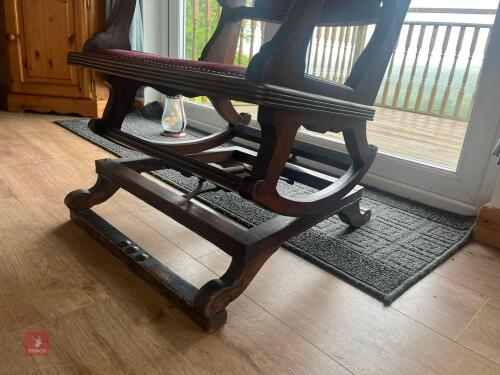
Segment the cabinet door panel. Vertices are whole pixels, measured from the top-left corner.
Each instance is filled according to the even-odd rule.
[[[87,9],[85,0],[5,0],[7,31],[17,36],[15,40],[11,41],[8,47],[11,70],[11,91],[17,93],[58,96],[65,97],[90,97],[89,79],[89,73],[66,64],[67,52],[81,49],[85,38],[89,33],[87,20]]]
[[[43,80],[58,79],[75,82],[74,74],[66,62],[65,52],[75,49],[75,25],[73,1],[29,0],[22,0],[24,35],[25,46],[24,50],[27,67],[28,78]]]

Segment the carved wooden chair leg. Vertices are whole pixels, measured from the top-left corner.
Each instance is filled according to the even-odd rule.
[[[214,108],[220,116],[224,119],[230,124],[235,124],[248,125],[251,120],[251,115],[247,113],[238,113],[230,100],[222,99],[215,99],[209,98]]]
[[[102,119],[94,119],[90,121],[89,128],[98,134],[102,134],[111,129],[120,129],[127,114],[130,112],[135,100],[137,92],[141,85],[140,83],[114,76],[108,76],[105,81],[108,85],[110,90],[110,97],[106,106]]]
[[[371,165],[372,161],[371,154],[376,151],[373,147],[368,144],[366,129],[366,123],[362,123],[356,126],[343,131],[346,147],[353,161],[354,165],[357,165],[361,168],[367,170]],[[360,200],[342,210],[338,215],[341,221],[355,228],[359,228],[368,222],[371,217],[371,211],[362,211],[360,207]]]
[[[360,207],[360,201],[357,202],[350,205],[341,211],[338,215],[341,221],[349,225],[354,228],[359,228],[366,224],[371,218],[371,210],[362,211]]]
[[[299,120],[292,114],[285,111],[279,111],[268,108],[262,107],[259,110],[258,120],[262,131],[262,140],[252,175],[254,178],[266,180],[269,184],[276,184],[284,166],[289,159],[297,132],[300,127]]]
[[[249,199],[262,204],[266,204],[270,194],[275,194],[277,184],[286,163],[289,161],[293,146],[300,124],[294,115],[285,111],[277,111],[269,108],[261,107],[259,110],[258,120],[262,131],[262,140],[259,148],[257,157],[254,163],[251,176],[244,179],[240,187],[240,194]]]
[[[210,281],[199,290],[194,301],[194,308],[205,320],[204,324],[206,329],[210,331],[215,330],[225,323],[227,314],[225,308],[233,301],[241,295],[268,259],[280,247],[272,247],[267,249],[256,252],[254,258],[243,255],[234,257],[227,271],[221,278]]]
[[[363,167],[370,163],[371,148],[374,146],[370,146],[367,139],[366,126],[366,122],[361,122],[356,124],[351,128],[345,129],[343,132],[344,139],[347,150],[353,161],[353,163]]]
[[[351,226],[360,227],[370,219],[370,212],[361,212],[360,204],[364,188],[357,185],[368,171],[376,155],[376,148],[367,144],[366,122],[374,118],[373,104],[396,44],[410,0],[352,0],[348,1],[312,0],[306,1],[256,0],[253,6],[246,6],[246,0],[218,0],[222,8],[220,20],[199,61],[190,61],[130,51],[129,31],[136,7],[137,0],[119,0],[104,30],[86,42],[83,53],[71,52],[67,58],[70,64],[93,69],[105,74],[111,89],[111,97],[102,120],[93,120],[89,126],[99,135],[147,155],[141,158],[96,161],[96,170],[100,176],[94,188],[73,192],[65,198],[73,219],[139,275],[173,300],[210,332],[220,328],[227,319],[226,307],[243,292],[266,261],[283,243],[335,214]],[[210,281],[200,289],[189,283],[89,208],[110,198],[118,190],[118,186],[206,239],[233,258],[227,272],[218,279]],[[218,113],[230,123],[227,129],[215,135],[188,142],[158,142],[122,131],[122,123],[132,107],[139,86],[150,86],[167,95],[208,96]],[[306,55],[315,27],[348,27],[376,24],[371,39],[342,86],[304,76]],[[274,218],[250,229],[244,229],[191,201],[201,190],[183,196],[152,181],[140,174],[168,168],[212,183],[220,190],[235,193],[277,214]],[[243,19],[281,23],[276,33],[249,62],[247,70],[233,67]],[[347,150],[353,162],[349,167],[345,157],[295,139],[301,125],[314,132],[343,131]],[[258,121],[262,131],[257,137],[247,127],[251,116],[237,113],[232,100],[259,105]],[[285,197],[277,190],[280,178],[310,186],[316,191],[303,197]],[[346,171],[342,177],[335,178],[304,167],[292,155],[330,166],[339,166]],[[260,144],[257,153],[237,147],[218,147],[236,137]]]
[[[91,208],[96,205],[103,203],[113,196],[119,188],[119,186],[107,179],[99,175],[94,186],[88,190],[84,189],[77,190],[72,192],[67,195],[64,201],[67,207],[72,211],[86,210]]]

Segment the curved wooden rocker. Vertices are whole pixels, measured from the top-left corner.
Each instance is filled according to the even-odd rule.
[[[214,331],[226,322],[225,307],[242,293],[268,258],[287,240],[337,213],[343,222],[358,228],[369,220],[370,212],[362,212],[359,205],[363,189],[357,185],[368,171],[377,153],[377,148],[368,144],[365,124],[374,118],[373,105],[411,0],[256,0],[253,7],[244,6],[245,0],[219,0],[223,10],[217,29],[205,48],[199,61],[189,61],[130,51],[128,33],[137,0],[119,0],[105,29],[88,40],[82,53],[69,53],[68,63],[103,72],[110,87],[111,95],[103,118],[90,121],[90,128],[99,135],[145,153],[148,157],[134,159],[102,160],[95,162],[99,181],[89,190],[79,190],[68,195],[65,202],[70,209],[72,217],[142,276],[161,291],[171,296],[207,330]],[[227,272],[220,278],[209,282],[199,290],[172,272],[142,248],[91,211],[92,207],[109,199],[119,188],[123,188],[202,236],[232,256],[233,260]],[[202,139],[185,142],[159,143],[129,134],[120,129],[125,117],[130,111],[137,91],[142,86],[150,86],[167,95],[208,96],[216,110],[229,124],[225,130]],[[375,32],[343,85],[304,75],[307,49],[316,26],[347,26],[376,24]],[[277,214],[274,219],[247,230],[202,208],[190,200],[204,192],[202,181],[211,181],[220,190],[233,192]],[[241,25],[243,18],[282,23],[275,35],[250,62],[248,69],[233,66]],[[181,196],[163,188],[140,174],[167,168],[178,170],[186,176],[197,176],[201,183],[193,192]],[[343,133],[348,155],[294,139],[301,125],[311,131],[322,133],[330,131]],[[284,197],[277,189],[280,180],[313,187],[317,192],[301,198]],[[345,170],[345,175],[337,178],[305,168],[298,162],[303,158]],[[259,105],[258,121],[260,130],[249,127],[250,116],[236,112],[231,100]],[[221,147],[234,138],[245,139],[259,144],[257,152],[237,146]]]

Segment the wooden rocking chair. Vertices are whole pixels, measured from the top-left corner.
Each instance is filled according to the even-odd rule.
[[[111,96],[102,119],[91,120],[89,127],[97,134],[142,152],[149,157],[132,159],[100,160],[96,162],[98,180],[94,187],[69,193],[65,201],[71,212],[71,218],[104,243],[111,251],[162,292],[172,297],[201,325],[210,332],[220,328],[228,319],[225,307],[242,293],[266,261],[284,242],[336,213],[348,225],[359,228],[369,220],[371,212],[362,212],[359,205],[363,189],[357,185],[369,169],[378,149],[367,144],[366,123],[374,117],[373,105],[411,0],[255,0],[254,6],[247,7],[244,0],[219,0],[223,10],[217,29],[205,48],[199,61],[187,61],[131,51],[128,35],[137,0],[119,0],[105,29],[88,40],[82,53],[69,53],[68,63],[103,72],[111,90]],[[109,199],[120,187],[202,236],[230,255],[233,259],[227,272],[218,279],[210,281],[199,290],[167,268],[141,247],[93,212],[91,208]],[[136,91],[142,86],[150,86],[167,95],[208,96],[216,110],[230,125],[224,131],[195,141],[158,143],[123,132],[121,126],[134,101]],[[342,26],[376,24],[372,38],[354,66],[344,85],[304,75],[307,50],[316,26]],[[246,230],[199,206],[191,200],[204,191],[202,187],[183,196],[161,187],[140,173],[168,168],[211,182],[223,191],[233,192],[277,214],[272,220]],[[233,66],[242,18],[282,23],[275,35],[250,62],[248,69]],[[301,125],[313,132],[343,132],[348,155],[295,140]],[[278,192],[277,185],[282,178],[312,187],[319,191],[303,198],[288,198]],[[299,166],[300,158],[347,170],[342,177],[336,178]],[[231,100],[259,105],[258,120],[261,131],[249,127],[250,116],[236,112]],[[236,137],[260,144],[257,153],[241,147],[220,147]]]

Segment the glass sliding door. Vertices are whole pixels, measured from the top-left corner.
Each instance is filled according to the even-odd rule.
[[[370,141],[378,145],[382,152],[399,157],[452,171],[457,170],[486,52],[488,47],[496,12],[497,1],[484,1],[483,5],[490,4],[490,8],[467,8],[449,8],[421,7],[429,2],[414,0],[408,15],[376,102],[377,107],[377,118],[369,128]],[[354,28],[331,29],[317,29],[316,42],[312,51],[310,73],[331,80],[342,83],[372,32],[371,28]],[[478,3],[474,1],[473,6],[477,7]]]
[[[477,205],[482,204],[480,193],[485,177],[489,149],[497,136],[498,124],[494,122],[499,105],[488,104],[488,98],[500,96],[500,85],[492,87],[499,74],[494,66],[500,47],[500,32],[497,18],[498,0],[480,0],[476,1],[444,0],[437,5],[435,1],[414,0],[389,66],[376,102],[377,115],[375,121],[369,124],[369,141],[379,147],[380,153],[365,183],[402,195],[462,213],[473,213]],[[306,73],[328,81],[343,83],[372,34],[373,26],[363,27],[320,27],[315,30],[309,49]],[[214,31],[220,14],[220,6],[216,0],[175,0],[182,16],[183,24],[171,32],[182,38],[183,47],[177,50],[177,55],[189,59],[198,59],[205,44]],[[245,67],[266,40],[272,37],[275,25],[247,20],[243,21],[234,64]],[[206,98],[197,98],[186,102],[186,109],[192,124],[210,130],[224,125],[215,113]],[[338,134],[317,135],[304,131],[299,135],[302,140],[341,150],[344,146]],[[257,107],[242,103],[234,103],[239,111],[251,113],[255,119]],[[169,13],[170,19],[174,22],[175,14]]]

